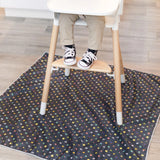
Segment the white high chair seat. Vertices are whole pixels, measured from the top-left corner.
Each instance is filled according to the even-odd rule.
[[[50,47],[48,60],[46,73],[44,85],[42,98],[40,110],[40,114],[43,115],[46,113],[47,100],[49,89],[51,74],[52,67],[58,67],[65,68],[65,75],[69,77],[70,69],[71,68],[76,69],[80,69],[76,66],[67,66],[63,64],[63,59],[58,60],[53,62],[54,58],[59,28],[59,14],[62,13],[72,14],[85,15],[101,16],[105,16],[105,27],[113,29],[112,30],[113,34],[113,46],[114,60],[114,64],[115,72],[114,70],[115,84],[116,109],[117,124],[121,126],[123,122],[122,119],[122,110],[121,87],[121,83],[124,83],[125,81],[123,66],[119,42],[119,33],[118,28],[119,30],[120,15],[122,15],[123,7],[123,0],[48,0],[47,5],[49,9],[53,12],[53,27],[52,31]],[[111,71],[110,67],[105,62],[99,61],[97,60],[93,66],[88,70],[90,71],[94,71],[110,73]],[[81,19],[80,19],[76,21],[75,25],[86,25],[85,21]],[[77,59],[79,59],[78,56]]]
[[[101,16],[105,16],[105,27],[107,28],[111,28],[115,30],[119,29],[118,28],[119,22],[120,21],[119,16],[122,15],[123,9],[123,0],[48,0],[47,3],[48,8],[54,13],[54,25],[59,25],[58,18],[59,20],[59,13],[75,14],[84,15],[90,15]],[[81,19],[80,19],[76,21],[75,25],[87,25],[85,21]],[[61,7],[64,6],[66,7]]]
[[[91,15],[99,16],[114,15],[118,9],[120,1],[120,0],[85,0],[48,0],[47,5],[50,10],[57,13],[63,13],[74,14]]]

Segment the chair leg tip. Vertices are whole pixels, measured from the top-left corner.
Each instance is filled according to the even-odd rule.
[[[44,116],[45,114],[45,112],[40,111],[40,115]]]
[[[40,113],[41,115],[45,115],[47,103],[43,102],[41,102]]]
[[[125,83],[126,79],[125,78],[125,74],[122,74],[121,77],[121,83]],[[107,73],[107,76],[112,77],[115,79],[115,77],[114,72],[112,73]]]
[[[121,83],[125,83],[126,79],[125,81],[125,75],[123,73],[121,76]]]
[[[123,124],[122,117],[122,112],[116,112],[117,122],[118,125],[122,125]]]
[[[70,75],[70,69],[69,68],[65,68],[65,76],[69,77],[68,76]]]

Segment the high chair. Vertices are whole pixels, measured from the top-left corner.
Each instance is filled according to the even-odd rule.
[[[77,14],[86,15],[105,16],[106,20],[105,27],[107,28],[111,28],[112,30],[113,45],[114,63],[114,68],[115,88],[116,110],[117,125],[122,125],[123,121],[122,120],[122,108],[121,87],[121,83],[125,83],[125,79],[123,66],[121,54],[120,50],[119,37],[119,29],[120,15],[122,15],[123,5],[123,0],[48,0],[47,4],[49,9],[53,12],[53,19],[54,19],[52,32],[50,46],[48,59],[44,85],[42,98],[40,110],[40,114],[43,115],[45,114],[47,103],[47,99],[49,90],[51,74],[52,67],[66,68],[65,69],[65,76],[69,76],[70,72],[70,68],[77,69],[81,69],[76,66],[77,65],[71,66],[67,66],[63,64],[63,58],[55,61],[53,62],[55,54],[57,38],[58,37],[59,25],[59,13],[64,13]],[[108,65],[107,63],[97,60],[94,64],[88,71],[104,72],[108,73],[109,76],[111,72],[111,68]],[[86,25],[86,24],[82,19],[78,19],[80,20],[76,21],[75,25]]]

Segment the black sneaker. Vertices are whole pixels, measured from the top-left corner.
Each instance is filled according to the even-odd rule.
[[[97,60],[97,57],[91,52],[87,51],[86,54],[85,52],[82,58],[78,63],[77,66],[80,68],[85,70],[90,68],[95,60]]]
[[[68,47],[64,47],[65,51],[65,53],[63,57],[64,57],[64,64],[67,65],[72,65],[76,64],[76,54],[75,47],[70,48]]]

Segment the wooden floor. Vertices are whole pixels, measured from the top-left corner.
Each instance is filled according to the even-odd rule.
[[[151,73],[160,76],[160,0],[125,0],[124,10],[124,14],[121,18],[120,29],[120,41],[122,54],[125,68],[128,68],[148,73]],[[39,58],[41,57],[43,53],[49,50],[50,39],[52,24],[51,20],[42,19],[20,18],[14,18],[1,16],[0,19],[0,95],[24,72]],[[103,60],[110,64],[113,64],[112,44],[111,31],[106,29],[104,34],[104,38],[102,48],[98,55],[98,59]],[[160,160],[160,121],[159,121],[150,145],[149,149],[148,158],[147,160]],[[75,26],[75,42],[77,46],[78,56],[81,56],[87,47],[87,28],[80,26]],[[0,146],[0,160],[15,160],[18,158],[22,160],[31,160],[40,159],[35,157]],[[62,50],[58,39],[56,54],[63,55],[63,50]],[[0,13],[0,14],[4,14],[3,9]]]

